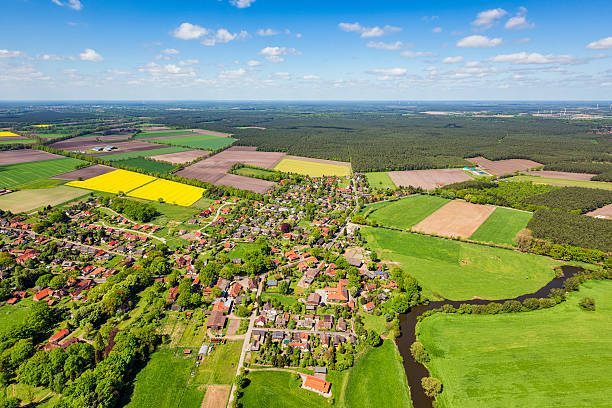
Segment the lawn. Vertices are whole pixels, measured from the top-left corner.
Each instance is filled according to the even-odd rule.
[[[166,174],[173,170],[174,166],[170,164],[153,160],[147,159],[143,157],[128,158],[130,159],[117,160],[113,161],[114,164],[128,166],[138,168],[152,172]]]
[[[227,252],[227,256],[231,259],[236,258],[240,258],[244,260],[245,256],[248,252],[256,250],[259,247],[254,243],[237,243],[234,248]]]
[[[262,169],[258,169],[246,167],[236,169],[235,173],[243,176],[256,178],[259,177],[265,177],[270,176],[275,174],[275,172],[271,170]]]
[[[182,137],[174,137],[166,139],[159,139],[155,142],[176,146],[180,146],[199,149],[210,150],[214,151],[233,144],[236,139],[228,137],[223,137],[203,134],[201,135],[197,135]]]
[[[363,312],[361,316],[362,316],[365,330],[369,330],[372,329],[381,334],[387,331],[387,323],[385,319],[384,315],[378,316],[372,313],[367,313]]]
[[[501,244],[514,245],[514,239],[520,230],[524,229],[531,218],[533,214],[525,212],[504,208],[496,208],[493,212],[469,238],[473,240],[485,242],[491,242]]]
[[[194,366],[194,358],[174,358],[175,354],[173,350],[169,349],[162,349],[152,354],[150,359],[146,366],[137,374],[134,383],[134,390],[129,403],[127,406],[131,408],[144,407],[176,408],[185,406],[182,402],[183,394],[187,391],[187,387],[191,371]],[[193,390],[190,389],[188,401],[193,401]],[[204,395],[203,389],[201,392],[200,405]]]
[[[34,181],[54,176],[74,170],[77,165],[85,162],[80,160],[71,158],[66,158],[62,159],[53,159],[41,161],[16,164],[0,166],[0,188],[9,188],[28,183]]]
[[[311,391],[305,390],[301,388],[301,379],[297,379],[294,374],[286,372],[270,371],[258,371],[249,374],[250,383],[244,390],[243,396],[240,400],[244,408],[259,408],[263,407],[270,408],[321,408],[330,406],[327,399]]]
[[[54,206],[64,203],[89,194],[89,191],[63,185],[58,187],[22,190],[0,196],[0,209],[7,210],[16,213],[31,211],[40,207],[49,205]]]
[[[313,177],[332,176],[348,176],[351,172],[351,168],[347,166],[314,162],[310,161],[283,158],[274,168],[274,170],[289,173],[294,173],[301,174]]]
[[[161,148],[146,150],[134,151],[130,152],[118,153],[109,155],[95,156],[104,160],[111,161],[123,160],[128,159],[139,157],[145,157],[164,154],[180,152],[185,151],[190,149],[176,146],[170,146]]]
[[[171,221],[184,222],[193,217],[197,213],[197,209],[186,207],[165,203],[160,203],[156,201],[148,201],[146,202],[155,207],[161,214],[155,218],[151,221],[153,224],[162,225],[166,225]]]
[[[262,300],[266,301],[269,297],[271,301],[276,300],[280,302],[283,306],[290,306],[294,304],[298,301],[298,296],[287,295],[283,295],[279,293],[277,293],[263,292],[261,296]]]
[[[560,186],[570,186],[590,188],[597,188],[609,190],[612,190],[612,183],[608,182],[604,182],[583,180],[575,180],[546,177],[526,175],[517,176],[511,177],[507,180],[520,182],[521,181],[529,181],[535,184],[546,184]]]
[[[422,195],[415,195],[409,197],[393,201],[379,203],[366,206],[362,213],[370,212],[367,218],[371,220],[375,220],[380,225],[404,229],[408,229],[427,217],[449,202],[449,200],[438,196]]]
[[[380,346],[370,350],[362,357],[357,360],[350,372],[344,396],[344,405],[353,408],[374,408],[383,407],[387,408],[412,406],[409,389],[400,355],[392,340],[385,340]]]
[[[202,358],[202,360],[193,381],[194,384],[231,384],[236,372],[238,362],[241,352],[243,341],[229,341],[223,345],[217,345],[212,353]]]
[[[14,305],[8,305],[0,306],[0,336],[9,330],[24,322],[26,318],[32,304],[31,298],[29,299],[25,299],[21,301]]]
[[[428,366],[433,375],[443,382],[443,391],[439,398],[442,407],[611,407],[610,396],[612,392],[612,377],[609,372],[612,365],[612,281],[590,281],[569,296],[566,302],[551,308],[525,313],[490,315],[435,315],[424,320],[419,326],[419,339],[425,346],[432,358]],[[578,305],[581,298],[587,296],[595,299],[596,312],[583,311]]]
[[[440,297],[452,300],[461,300],[470,299],[476,296],[486,299],[498,299],[513,298],[519,295],[534,292],[551,280],[554,276],[552,268],[560,263],[549,258],[530,254],[429,236],[369,227],[361,227],[362,235],[383,260],[399,263],[402,269],[416,278],[422,286],[426,295]]]
[[[365,173],[366,178],[371,188],[380,189],[388,189],[386,188],[395,189],[396,186],[391,179],[387,172],[372,172],[368,173]]]

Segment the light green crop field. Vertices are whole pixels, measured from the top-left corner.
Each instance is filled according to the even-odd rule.
[[[45,189],[57,186],[67,182],[64,180],[52,179],[41,179],[37,180],[14,187],[17,189]]]
[[[395,190],[396,186],[391,179],[387,172],[371,172],[369,173],[365,173],[366,178],[371,188],[380,189],[385,189],[390,188]]]
[[[138,168],[149,171],[159,173],[166,174],[170,172],[174,167],[173,165],[166,163],[148,159],[141,157],[130,158],[130,159],[117,160],[113,161],[118,165],[123,165]]]
[[[260,408],[264,407],[269,408],[319,408],[330,407],[327,399],[313,392],[301,388],[301,379],[295,379],[293,373],[273,371],[259,371],[248,374],[251,382],[244,390],[244,394],[240,400],[244,408]],[[334,386],[332,384],[332,392],[335,392]]]
[[[129,403],[126,407],[135,408],[146,407],[175,408],[189,406],[196,408],[200,406],[204,396],[204,391],[200,391],[200,396],[198,404],[184,404],[182,400],[190,378],[190,372],[195,365],[194,358],[176,358],[173,349],[162,349],[152,354],[147,364],[136,376],[134,383],[134,390]],[[185,402],[194,400],[192,394],[194,390],[190,389],[190,396]]]
[[[84,163],[84,161],[71,158],[66,158],[62,159],[53,159],[41,161],[16,164],[0,166],[0,187],[5,188],[9,188],[28,183],[34,181],[54,176],[74,170],[78,164]]]
[[[257,169],[246,167],[242,167],[244,168],[240,168],[235,171],[236,174],[248,177],[265,176],[270,176],[275,174],[275,172],[271,170],[261,169]]]
[[[123,160],[128,159],[139,157],[145,157],[164,154],[180,152],[188,150],[187,148],[175,146],[171,146],[167,147],[148,150],[134,151],[132,152],[118,153],[110,155],[96,156],[104,160],[111,161]]]
[[[372,209],[374,210],[368,215],[368,219],[376,220],[380,225],[404,229],[408,229],[424,219],[428,216],[436,211],[451,200],[436,196],[422,195],[415,195],[408,197],[393,201],[379,203],[366,206],[362,214]]]
[[[231,145],[236,139],[229,137],[224,137],[212,135],[203,134],[197,135],[181,137],[175,137],[164,139],[159,139],[155,142],[176,146],[180,146],[208,150],[216,150]]]
[[[351,171],[350,166],[339,165],[326,163],[322,163],[309,161],[283,158],[274,168],[274,170],[289,173],[301,174],[313,177],[332,176],[338,176],[342,177],[350,175]]]
[[[385,340],[380,346],[370,350],[362,357],[357,360],[354,367],[350,371],[345,393],[345,406],[353,408],[408,407],[412,406],[409,389],[403,366],[397,349],[392,340]]]
[[[438,398],[443,408],[497,407],[611,407],[612,377],[610,373],[612,365],[612,281],[589,281],[582,285],[579,291],[570,294],[567,301],[552,308],[523,313],[491,315],[469,315],[443,314],[427,318],[419,325],[419,338],[429,352],[432,360],[427,364],[431,373],[443,382],[443,391]],[[581,309],[577,303],[585,296],[594,298],[597,311],[588,312]]]
[[[601,189],[612,190],[612,183],[608,182],[604,182],[583,180],[575,180],[546,177],[526,175],[521,175],[508,178],[508,180],[513,181],[519,182],[524,181],[529,181],[535,184],[546,184],[560,186],[572,186],[590,188],[597,188]]]
[[[533,214],[525,212],[504,208],[496,208],[492,214],[488,217],[472,235],[469,239],[485,242],[491,242],[499,244],[503,244],[514,245],[514,239],[520,230],[526,227]]]
[[[184,135],[194,134],[194,132],[189,130],[171,130],[167,131],[157,131],[143,132],[136,135],[136,139],[140,138],[157,137],[167,136]]]
[[[87,190],[65,186],[57,186],[57,187],[37,189],[22,190],[0,196],[0,209],[14,213],[29,211],[48,205],[55,206],[63,203],[90,194]]]
[[[375,250],[382,259],[393,262],[398,262],[401,268],[417,279],[422,286],[426,295],[440,297],[452,300],[466,300],[476,296],[486,299],[498,299],[513,298],[520,295],[535,292],[554,277],[553,267],[562,263],[545,257],[508,250],[429,236],[369,227],[362,227],[361,232],[370,247]]]

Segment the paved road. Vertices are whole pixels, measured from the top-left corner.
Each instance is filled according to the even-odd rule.
[[[230,202],[225,202],[219,207],[215,216],[210,222],[198,230],[199,232],[203,232],[201,233],[207,235],[210,235],[203,231],[206,227],[207,227],[211,225],[219,216],[222,209],[224,207],[227,205],[233,204]]]

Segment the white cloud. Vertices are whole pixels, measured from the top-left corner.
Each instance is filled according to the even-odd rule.
[[[433,56],[437,56],[437,54],[432,52],[427,52],[419,51],[415,52],[411,51],[405,51],[400,54],[400,55],[406,57],[412,58],[416,57]]]
[[[59,0],[52,0],[53,3],[59,6],[67,6],[72,9],[77,10],[77,11],[82,10],[83,6],[80,0],[68,0],[68,1],[64,3]]]
[[[96,62],[100,62],[104,61],[104,58],[94,50],[89,48],[84,51],[84,52],[79,54],[80,59],[84,61]]]
[[[186,22],[184,22],[177,28],[173,31],[172,35],[176,38],[184,40],[188,40],[197,39],[205,35],[209,32],[206,28]]]
[[[266,28],[268,29],[258,29],[256,33],[260,36],[272,36],[277,35],[280,33],[270,28]]]
[[[592,42],[587,45],[586,48],[591,49],[612,49],[612,37],[606,37],[608,38],[603,38],[597,41]]]
[[[49,61],[59,61],[64,60],[64,57],[52,54],[41,54],[37,56],[40,60]]]
[[[492,27],[495,22],[502,17],[508,13],[505,10],[500,8],[495,8],[497,9],[492,9],[483,11],[477,14],[477,18],[471,24],[479,28],[486,29]]]
[[[495,38],[491,39],[485,36],[479,35],[473,35],[464,38],[458,41],[456,45],[463,48],[489,48],[499,46],[502,42],[502,38]]]
[[[181,66],[188,66],[192,65],[199,64],[199,60],[195,59],[189,59],[185,60],[182,60],[177,63]]]
[[[32,81],[36,80],[43,81],[47,81],[51,79],[50,77],[38,71],[32,64],[24,63],[16,65],[0,63],[0,82],[7,81],[10,83],[20,83],[26,81]]]
[[[230,0],[230,4],[238,8],[247,8],[251,6],[256,0]]]
[[[232,70],[219,71],[218,76],[221,79],[234,79],[242,77],[246,74],[246,70],[243,68],[238,68],[240,69]]]
[[[520,39],[514,40],[514,43],[519,44],[527,43],[531,42],[531,38],[525,37]]]
[[[302,34],[301,33],[297,33],[295,36],[298,38],[302,38]]]
[[[405,68],[392,68],[388,69],[375,69],[368,71],[367,72],[367,73],[372,74],[388,76],[393,77],[399,77],[404,75],[408,72]]]
[[[146,64],[138,69],[139,72],[148,73],[155,77],[166,77],[164,78],[173,77],[196,77],[195,71],[191,68],[183,68],[173,64],[162,65],[152,62]]]
[[[444,30],[440,27],[436,27],[431,31],[434,33],[440,33]]]
[[[305,80],[316,80],[320,79],[320,77],[316,75],[304,75],[303,78]]]
[[[291,79],[291,74],[287,72],[275,72],[273,75],[273,77],[281,79],[287,80]]]
[[[524,7],[520,7],[516,15],[511,18],[506,22],[505,27],[507,29],[519,29],[534,28],[535,24],[527,22],[526,17],[527,9]]]
[[[442,62],[446,64],[451,64],[458,63],[463,61],[463,57],[461,56],[456,56],[452,57],[448,57],[444,58]]]
[[[434,15],[430,16],[424,16],[423,15],[422,20],[428,22],[434,21],[440,18],[438,17],[440,16]]]
[[[203,45],[209,46],[213,46],[219,43],[227,43],[234,40],[248,38],[249,36],[248,32],[243,30],[238,33],[232,33],[225,29],[221,28],[222,29],[218,29],[214,35],[204,39],[202,42]]]
[[[27,55],[26,54],[20,51],[10,51],[6,49],[0,49],[0,59],[9,58],[25,57]]]
[[[391,43],[377,42],[371,41],[366,44],[366,47],[371,48],[381,49],[388,50],[398,50],[406,47],[407,45],[400,41],[396,41],[395,43]]]
[[[302,54],[293,48],[279,47],[277,46],[273,47],[267,46],[258,53],[265,56],[267,60],[275,63],[279,63],[285,60],[280,56],[287,55],[297,55]]]
[[[175,55],[180,53],[181,52],[175,49],[169,48],[161,51],[163,53],[164,53],[168,55]]]
[[[378,26],[372,27],[363,27],[359,22],[352,23],[348,23],[342,22],[338,25],[341,30],[348,32],[358,32],[362,38],[366,38],[379,37],[392,32],[396,32],[401,31],[401,28],[388,25],[386,25],[382,28]]]
[[[110,74],[119,76],[130,75],[131,73],[127,71],[123,71],[114,69],[108,69],[106,72]]]
[[[519,52],[521,53],[507,54],[501,54],[489,59],[490,62],[496,62],[516,64],[551,64],[555,63],[566,64],[577,64],[585,62],[570,55],[551,55],[553,54],[544,55],[536,53]]]
[[[260,66],[261,64],[261,62],[256,60],[251,60],[247,62],[247,65],[250,67]]]

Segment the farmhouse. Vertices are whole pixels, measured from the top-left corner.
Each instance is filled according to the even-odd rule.
[[[333,302],[338,302],[340,303],[349,301],[349,295],[346,286],[348,283],[348,281],[342,278],[338,283],[336,287],[325,287],[325,291],[327,294],[327,300]]]
[[[325,380],[320,379],[313,376],[306,375],[304,379],[303,388],[314,392],[318,393],[327,397],[329,396],[331,387],[331,383]]]
[[[223,312],[216,310],[214,310],[210,315],[206,326],[208,329],[215,330],[222,330],[224,326],[226,321],[226,317],[224,316]]]

